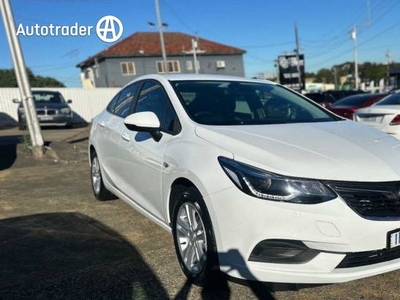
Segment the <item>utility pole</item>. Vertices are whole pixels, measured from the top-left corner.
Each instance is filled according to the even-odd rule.
[[[351,32],[351,37],[354,41],[354,63],[355,89],[357,90],[359,89],[358,76],[359,78],[358,67],[358,54],[357,35],[357,25],[354,25],[353,29]]]
[[[25,63],[16,31],[15,24],[9,0],[0,0],[0,6],[8,40],[12,57],[18,85],[22,97],[22,101],[25,112],[29,131],[32,143],[32,152],[34,158],[41,158],[44,154],[44,143],[36,112],[35,106],[29,82],[26,70]]]
[[[188,54],[192,54],[193,56],[194,70],[195,74],[198,74],[198,69],[199,71],[198,64],[197,54],[201,54],[206,52],[202,50],[198,50],[198,38],[196,35],[196,39],[194,38],[191,39],[191,41],[192,49],[189,51],[183,51],[183,53]]]
[[[337,73],[337,69],[335,66],[333,69],[334,73],[333,71],[334,76],[335,90],[339,89],[338,88]]]
[[[159,5],[159,1],[157,0],[155,0],[155,5],[157,17],[158,26],[157,26],[159,30],[161,47],[163,60],[164,68],[164,72],[167,73],[168,73],[168,69],[166,52],[164,40],[163,30],[164,26],[161,20],[161,15]]]
[[[387,64],[387,75],[386,73],[387,77],[387,86],[390,86],[390,69],[391,59],[391,55],[390,51],[387,51],[386,55],[384,56],[386,56]]]
[[[300,65],[300,59],[299,55],[300,49],[298,35],[298,31],[297,22],[295,22],[295,34],[296,48],[295,53],[296,51],[297,68],[298,76],[299,88],[300,93],[302,89],[302,77]]]
[[[198,74],[198,69],[197,64],[198,66],[197,57],[197,53],[196,55],[198,45],[197,38],[196,40],[192,38],[192,47],[194,63],[195,74]]]
[[[359,85],[358,78],[359,80],[358,67],[358,54],[357,35],[357,25],[354,25],[353,29],[350,32],[351,37],[354,41],[354,56],[355,82],[355,89],[357,90],[359,89]],[[368,20],[367,24],[362,25],[362,26],[369,27],[371,23],[371,15],[370,4],[370,0],[366,0],[367,10],[367,16]]]

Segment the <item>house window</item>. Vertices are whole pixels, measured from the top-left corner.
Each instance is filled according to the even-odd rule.
[[[193,61],[188,60],[187,62],[186,60],[186,69],[189,71],[193,71],[194,69],[193,65],[194,65]],[[199,61],[196,61],[197,69],[198,70],[200,69],[200,65]]]
[[[188,71],[192,71],[193,69],[193,62],[191,61],[186,61],[186,68]]]
[[[168,73],[180,73],[180,66],[179,61],[175,60],[173,61],[167,61],[168,71]],[[157,72],[160,73],[165,73],[163,61],[158,61],[156,62]]]
[[[137,74],[136,73],[135,66],[134,62],[122,62],[121,65],[122,74],[126,76],[133,75]]]

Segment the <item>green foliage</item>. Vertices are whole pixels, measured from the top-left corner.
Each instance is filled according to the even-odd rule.
[[[360,77],[366,81],[374,80],[376,82],[383,78],[386,78],[387,74],[387,65],[386,65],[367,62],[359,66],[359,69]]]
[[[20,137],[20,141],[23,146],[23,151],[25,155],[30,156],[32,153],[32,143],[30,135],[24,135]]]
[[[17,82],[14,71],[12,69],[10,70],[4,69],[0,69],[0,87],[17,87]]]
[[[34,75],[32,71],[28,68],[27,71],[28,77],[31,87],[65,87],[65,85],[61,82],[53,78]],[[16,87],[18,86],[14,70],[12,69],[0,69],[0,87]]]
[[[354,74],[354,62],[346,62],[339,65],[336,65],[329,69],[325,68],[320,70],[316,73],[306,73],[306,78],[314,78],[313,82],[335,83],[335,71],[338,78],[345,76]],[[361,82],[368,82],[372,80],[378,82],[383,78],[387,77],[387,64],[366,62],[358,65],[358,69]]]
[[[334,81],[334,74],[332,70],[330,69],[322,68],[324,69],[320,69],[316,74],[315,78],[315,82],[329,83],[333,83]]]

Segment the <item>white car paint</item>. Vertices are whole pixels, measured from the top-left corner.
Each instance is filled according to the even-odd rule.
[[[400,140],[400,125],[390,125],[391,121],[398,115],[400,115],[400,105],[389,105],[387,106],[373,106],[357,110],[354,119],[358,122],[372,127],[380,130],[394,136]]]
[[[365,125],[373,127],[397,138],[400,139],[400,123],[398,118],[400,118],[400,101],[398,100],[400,96],[400,90],[394,93],[389,95],[383,99],[371,106],[366,108],[358,109],[354,116],[354,120]],[[396,123],[392,121],[397,117]]]
[[[129,130],[122,126],[124,119],[113,115],[105,110],[93,120],[89,146],[98,153],[106,188],[165,229],[171,232],[169,206],[171,186],[179,178],[185,178],[194,184],[203,197],[211,217],[218,249],[220,269],[232,276],[246,279],[275,282],[310,283],[331,283],[352,280],[383,273],[400,268],[400,255],[391,260],[362,266],[340,269],[336,268],[348,253],[381,250],[387,247],[388,232],[400,228],[400,218],[385,220],[375,220],[364,218],[350,208],[340,196],[332,200],[317,204],[302,204],[271,201],[248,195],[241,191],[226,174],[218,161],[218,157],[226,157],[269,172],[287,176],[311,179],[369,183],[393,181],[400,183],[400,141],[381,132],[350,121],[264,125],[222,126],[204,125],[194,122],[187,114],[170,83],[175,80],[222,80],[255,82],[275,85],[264,81],[257,81],[240,78],[199,75],[183,75],[173,76],[147,75],[136,80],[155,79],[162,84],[179,118],[182,129],[178,135],[164,134],[159,142],[149,138],[144,139],[141,133]],[[270,239],[283,239],[301,241],[309,248],[320,252],[310,261],[294,264],[256,262],[247,260],[258,242]],[[113,133],[102,130],[108,124],[115,129]]]

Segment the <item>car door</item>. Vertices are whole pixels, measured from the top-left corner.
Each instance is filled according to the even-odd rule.
[[[111,101],[106,110],[98,120],[98,145],[97,150],[102,168],[103,174],[109,182],[117,188],[120,189],[122,188],[119,170],[120,168],[120,160],[118,156],[122,132],[125,127],[123,121],[126,116],[129,115],[135,94],[138,90],[138,84],[133,84],[126,87]]]
[[[158,81],[148,80],[144,82],[134,109],[134,113],[146,111],[151,111],[155,113],[160,120],[162,137],[159,141],[155,141],[149,133],[143,132],[131,131],[125,128],[122,137],[120,152],[121,166],[120,170],[124,179],[124,190],[131,200],[135,202],[158,219],[163,219],[163,214],[162,197],[161,193],[162,177],[165,150],[168,144],[180,130],[179,121],[167,95],[161,85]]]

